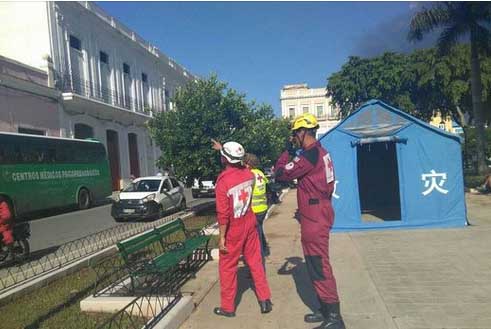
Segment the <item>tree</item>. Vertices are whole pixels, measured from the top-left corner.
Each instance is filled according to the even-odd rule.
[[[411,100],[411,96],[412,88],[411,84],[413,80],[410,76],[412,72],[409,68],[409,63],[406,55],[388,52],[381,56],[369,59],[354,57],[350,57],[347,63],[342,66],[341,71],[334,73],[329,77],[326,89],[328,94],[331,98],[334,105],[340,108],[341,113],[344,117],[352,112],[365,102],[374,98],[381,99],[396,106],[403,108],[409,112],[414,112],[415,106]]]
[[[427,120],[434,110],[439,110],[443,116],[449,114],[463,127],[467,125],[467,114],[471,113],[470,96],[470,87],[469,83],[470,73],[470,68],[467,54],[469,48],[465,46],[459,46],[453,48],[447,56],[439,56],[435,49],[420,50],[416,51],[410,55],[410,60],[414,87],[411,96],[416,105],[416,108],[420,118]]]
[[[219,153],[211,149],[211,138],[224,142],[233,140],[242,144],[247,152],[255,153],[262,161],[263,165],[269,165],[278,157],[289,134],[287,120],[275,118],[271,107],[263,104],[258,105],[254,102],[246,102],[245,96],[227,87],[226,83],[220,82],[215,75],[210,78],[191,82],[179,90],[173,99],[175,110],[158,113],[149,123],[149,128],[152,136],[163,153],[157,163],[161,167],[168,167],[172,165],[177,176],[189,183],[195,178],[206,177],[216,177],[221,169]]]
[[[484,133],[481,71],[479,53],[484,50],[489,52],[491,35],[487,27],[491,18],[491,4],[483,2],[445,2],[443,3],[438,3],[429,9],[425,9],[415,14],[411,21],[408,38],[411,40],[421,40],[425,34],[439,28],[443,28],[437,43],[438,52],[442,54],[447,54],[453,46],[455,46],[462,37],[469,35],[471,51],[470,53],[471,73],[471,86],[473,117],[476,130],[478,172],[483,175],[487,170],[485,159],[485,137]]]

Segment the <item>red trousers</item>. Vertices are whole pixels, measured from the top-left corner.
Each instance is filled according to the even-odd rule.
[[[319,299],[328,304],[340,302],[339,301],[336,282],[330,262],[329,257],[329,233],[320,235],[316,237],[316,241],[302,239],[302,245],[308,273],[313,285]]]
[[[339,299],[336,282],[330,262],[329,253],[330,224],[334,216],[333,208],[319,205],[313,205],[300,209],[301,221],[301,240],[307,269],[313,285],[319,299],[325,303],[338,303]]]
[[[223,311],[230,312],[235,312],[235,299],[237,291],[237,275],[238,263],[241,253],[244,257],[246,262],[250,269],[258,301],[264,301],[271,298],[271,294],[262,262],[260,244],[255,221],[248,220],[244,218],[244,220],[240,220],[233,223],[229,228],[226,237],[226,246],[228,253],[220,252],[219,265],[219,270],[221,294],[221,307]]]

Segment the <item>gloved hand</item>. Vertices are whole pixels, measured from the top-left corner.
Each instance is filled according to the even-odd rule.
[[[285,144],[285,149],[291,156],[295,156],[296,154],[296,149],[294,145],[290,139],[288,139]]]

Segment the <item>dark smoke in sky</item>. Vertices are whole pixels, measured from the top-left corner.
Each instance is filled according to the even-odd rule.
[[[394,52],[409,53],[417,49],[428,48],[435,46],[440,30],[436,30],[428,34],[420,41],[410,41],[407,39],[411,17],[424,6],[427,7],[431,6],[431,3],[411,2],[408,7],[408,12],[398,16],[389,18],[385,21],[380,23],[372,30],[365,32],[355,45],[353,51],[353,55],[363,57],[374,57],[382,54],[388,51]]]

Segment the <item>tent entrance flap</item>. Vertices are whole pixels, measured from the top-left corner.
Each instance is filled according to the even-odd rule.
[[[358,180],[361,215],[361,219],[365,222],[371,222],[401,220],[401,214],[399,184],[399,179],[396,148],[396,142],[374,142],[376,143],[362,144],[357,145],[357,158]]]

